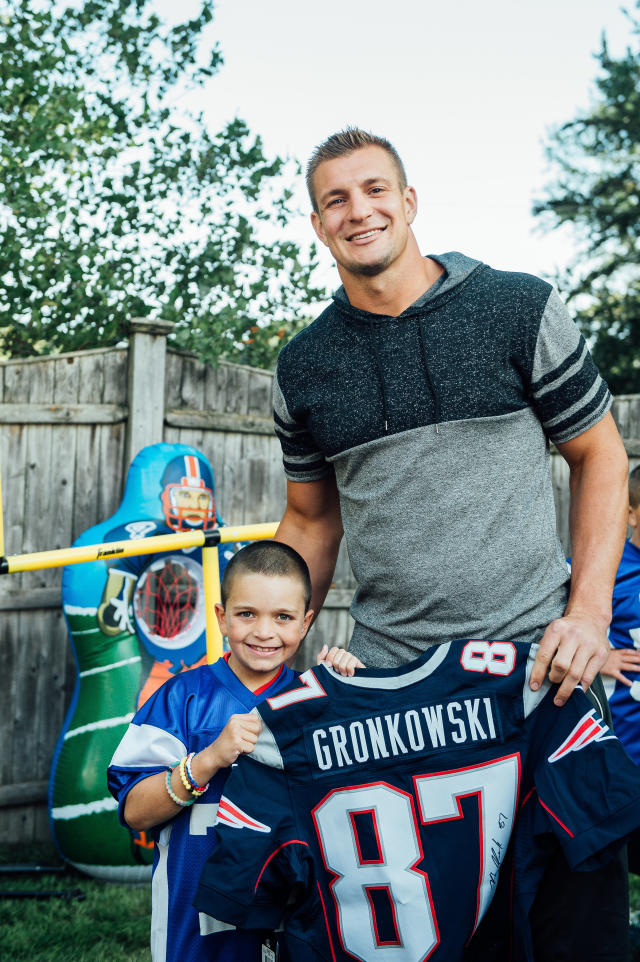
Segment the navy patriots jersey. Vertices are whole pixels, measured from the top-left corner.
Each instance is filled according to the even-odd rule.
[[[108,787],[119,803],[119,816],[124,825],[124,807],[128,793],[139,781],[157,772],[166,772],[172,764],[188,753],[202,750],[218,737],[232,714],[249,712],[268,695],[285,690],[297,675],[285,665],[269,684],[254,692],[246,688],[229,667],[223,657],[215,663],[190,670],[168,680],[145,703],[133,718],[112,759],[108,771]],[[229,931],[230,927],[215,925],[211,919],[198,915],[192,903],[200,871],[213,847],[213,827],[220,797],[229,769],[221,769],[211,780],[208,791],[191,806],[183,809],[171,820],[152,829],[150,833],[155,841],[152,884],[151,954],[154,962],[260,962],[260,938],[254,933]]]
[[[353,677],[341,677],[322,665],[303,674],[289,691],[270,697],[258,709],[264,725],[253,755],[243,757],[224,788],[217,815],[218,846],[204,867],[195,903],[200,910],[235,926],[274,928],[284,922],[286,946],[293,960],[387,962],[458,961],[496,893],[499,875],[511,883],[505,862],[515,848],[514,903],[518,921],[514,959],[531,957],[525,922],[551,836],[559,843],[571,867],[593,868],[605,851],[640,823],[640,774],[580,688],[563,708],[555,707],[548,682],[535,694],[527,684],[537,646],[500,641],[466,641],[437,646],[415,661],[395,670],[358,670]]]

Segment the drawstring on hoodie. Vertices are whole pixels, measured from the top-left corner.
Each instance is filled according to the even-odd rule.
[[[384,433],[388,435],[389,427],[388,399],[383,367],[379,352],[378,338],[379,326],[374,326],[370,337],[364,339],[354,324],[353,331],[354,335],[360,344],[365,344],[372,352],[375,363],[381,393]],[[418,322],[418,330],[421,349],[421,355],[428,385],[434,401],[434,410],[435,432],[439,435],[439,424],[442,420],[441,403],[437,389],[429,367],[426,343],[426,333],[424,329],[424,322],[421,318]]]
[[[388,409],[387,398],[384,375],[379,355],[378,346],[378,340],[377,329],[374,329],[373,336],[368,343],[372,344],[374,357],[380,386],[382,399],[383,417],[384,431],[388,434]]]

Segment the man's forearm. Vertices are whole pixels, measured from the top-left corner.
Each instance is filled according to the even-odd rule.
[[[551,622],[544,631],[530,677],[530,685],[533,690],[539,688],[548,670],[550,682],[560,685],[554,699],[557,705],[563,705],[580,682],[585,688],[590,686],[608,655],[607,628],[611,618],[612,592],[625,535],[627,499],[627,460],[625,450],[611,415],[607,414],[600,422],[576,438],[558,445],[558,449],[569,465],[571,498],[570,527],[572,542],[572,570],[569,600],[563,616]]]
[[[334,477],[305,483],[287,481],[287,506],[275,536],[276,539],[288,544],[300,553],[309,567],[313,589],[311,606],[316,616],[321,608],[332,581],[343,531],[338,493]]]
[[[316,617],[323,604],[333,579],[341,538],[341,529],[339,535],[322,524],[306,522],[292,512],[286,511],[275,535],[275,540],[281,541],[291,546],[302,555],[308,565],[312,582],[312,594],[311,605]]]
[[[570,530],[572,546],[572,570],[570,594],[565,614],[585,613],[602,624],[605,632],[611,618],[612,591],[626,533],[628,500],[627,489],[627,466],[625,458],[619,456],[608,458],[588,458],[572,467],[570,481],[571,500],[570,511]]]

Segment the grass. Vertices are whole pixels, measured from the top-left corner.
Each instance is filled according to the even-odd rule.
[[[150,888],[148,884],[137,886],[103,882],[83,875],[68,867],[63,872],[52,874],[2,874],[2,865],[14,864],[63,865],[51,846],[35,846],[26,847],[0,846],[0,930],[2,934],[2,956],[15,962],[136,962],[149,962]],[[2,893],[9,890],[51,891],[72,893],[66,898],[3,898]],[[630,875],[630,907],[632,913],[640,913],[640,876]],[[640,945],[637,954],[632,952],[632,959],[640,959]],[[80,900],[72,896],[77,891],[85,897]]]
[[[150,886],[146,884],[138,886],[104,882],[85,876],[68,867],[56,874],[2,874],[2,866],[8,864],[59,866],[63,864],[50,846],[34,846],[27,847],[0,846],[0,930],[2,934],[2,955],[13,962],[138,962],[149,962]],[[41,898],[7,898],[1,894],[10,890],[67,893],[67,897]],[[77,892],[84,898],[74,897]]]

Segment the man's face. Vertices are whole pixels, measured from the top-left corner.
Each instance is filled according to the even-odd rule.
[[[342,271],[357,276],[374,276],[383,272],[403,254],[407,246],[409,227],[415,216],[417,205],[415,191],[412,187],[401,188],[397,169],[391,156],[381,147],[372,146],[359,149],[348,155],[320,163],[314,175],[314,192],[318,209],[312,213],[312,223],[318,237],[328,248]]]

